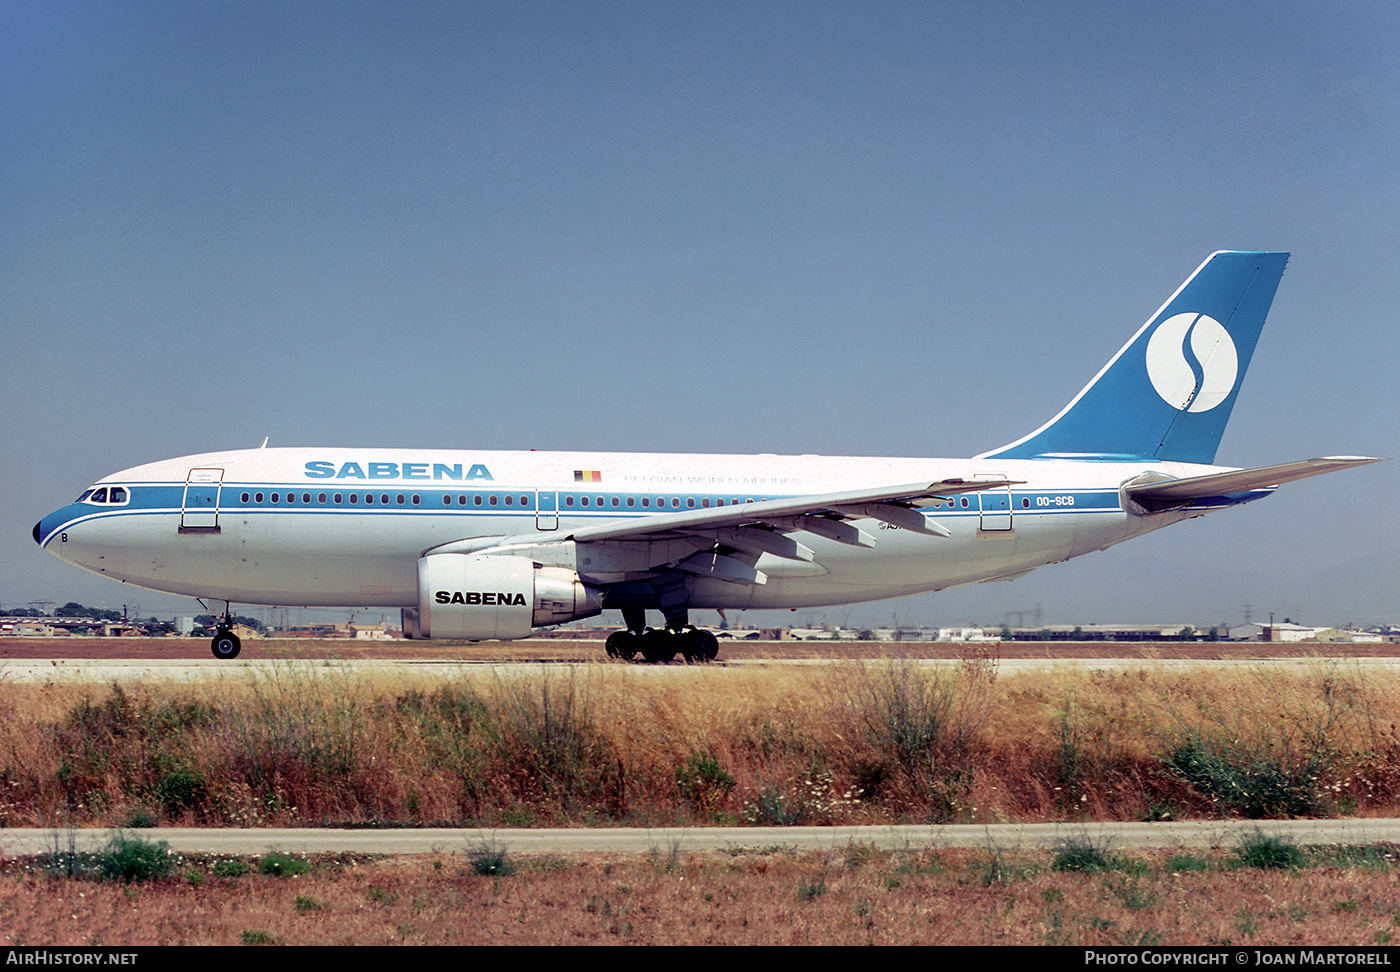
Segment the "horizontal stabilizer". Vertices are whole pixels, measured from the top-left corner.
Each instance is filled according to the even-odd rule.
[[[1331,472],[1381,461],[1379,458],[1340,456],[1316,458],[1289,463],[1224,472],[1152,483],[1129,485],[1125,489],[1130,497],[1138,501],[1185,501],[1193,499],[1228,495],[1276,486],[1285,483]]]

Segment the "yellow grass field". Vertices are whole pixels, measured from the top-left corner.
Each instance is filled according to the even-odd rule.
[[[0,825],[342,825],[565,826],[976,822],[1356,815],[1400,813],[1400,699],[1392,672],[1336,661],[1181,668],[1144,663],[1125,668],[1001,673],[996,658],[972,653],[937,667],[905,659],[860,660],[794,667],[676,668],[659,671],[605,663],[505,670],[466,665],[450,677],[411,674],[357,675],[332,664],[302,661],[216,674],[201,682],[0,682]]]

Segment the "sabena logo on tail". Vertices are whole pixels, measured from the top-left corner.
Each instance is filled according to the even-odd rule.
[[[1220,251],[1210,256],[1055,417],[1027,436],[976,458],[1136,460],[1212,463],[1288,259],[1286,252]]]
[[[1215,319],[1204,314],[1181,313],[1164,320],[1153,333],[1146,350],[1146,366],[1151,383],[1160,397],[1172,407],[1194,413],[1209,411],[1223,402],[1233,390],[1238,374],[1238,358],[1234,343],[1226,329]]]

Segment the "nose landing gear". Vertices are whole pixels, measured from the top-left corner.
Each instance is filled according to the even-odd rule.
[[[223,660],[230,660],[236,658],[241,650],[241,640],[229,630],[218,628],[216,634],[211,643],[211,649],[215,658]]]
[[[232,631],[234,623],[229,602],[225,601],[225,609],[216,624],[216,632],[211,642],[211,651],[215,658],[222,660],[232,660],[240,655],[241,647],[241,640]],[[209,608],[204,603],[203,599],[197,599],[202,607]]]

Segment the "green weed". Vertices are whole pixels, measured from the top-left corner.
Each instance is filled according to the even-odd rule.
[[[1052,870],[1061,871],[1094,873],[1108,870],[1113,866],[1112,861],[1105,849],[1095,844],[1086,837],[1064,840],[1058,845],[1052,864]]]
[[[1236,862],[1243,867],[1274,869],[1295,869],[1303,867],[1306,863],[1306,858],[1296,846],[1285,838],[1266,834],[1256,829],[1252,834],[1244,835],[1236,852]]]
[[[273,852],[261,858],[258,863],[259,873],[270,876],[279,877],[291,877],[308,873],[311,869],[311,863],[305,859],[289,854],[277,852]]]
[[[175,871],[176,861],[166,841],[153,842],[118,831],[97,855],[96,860],[100,873],[108,879],[126,882],[149,881],[170,876]]]
[[[250,872],[251,868],[246,862],[236,859],[223,859],[215,862],[210,869],[217,877],[234,878],[242,877]]]
[[[469,849],[467,855],[474,873],[481,876],[505,877],[514,874],[516,870],[515,865],[509,860],[505,846],[492,840],[481,843]]]

